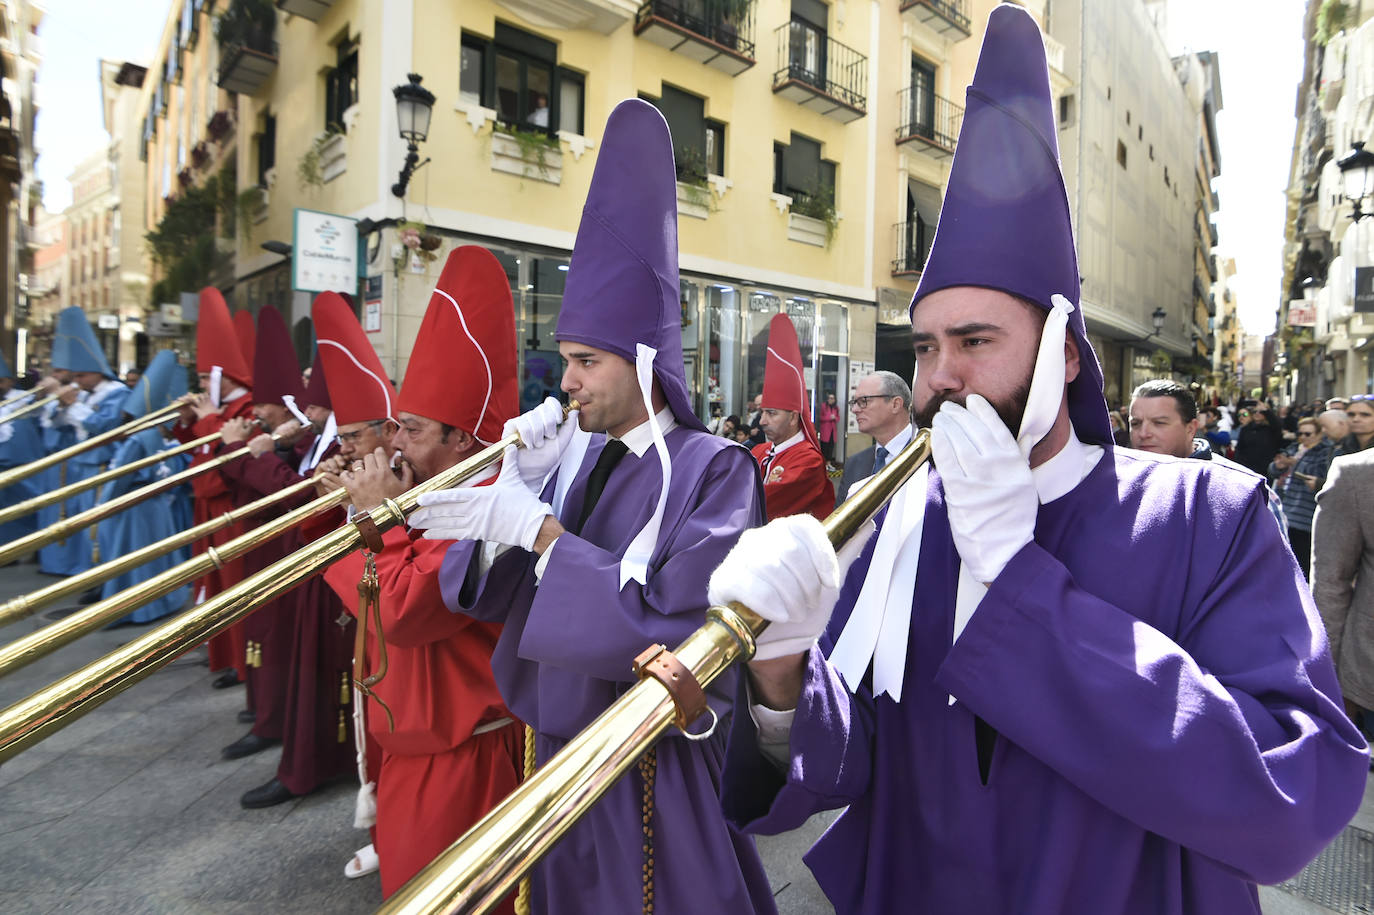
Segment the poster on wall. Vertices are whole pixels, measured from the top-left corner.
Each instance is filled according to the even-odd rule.
[[[317,292],[333,291],[353,294],[357,287],[358,277],[358,260],[356,220],[343,216],[300,208],[295,208],[293,221],[292,284],[296,291]]]
[[[1354,273],[1355,277],[1354,300],[1353,310],[1357,313],[1374,313],[1374,267],[1356,267]]]
[[[851,397],[860,380],[875,370],[874,362],[866,361],[851,360],[849,364],[849,384],[846,399]],[[858,434],[859,430],[853,410],[847,410],[847,420],[846,429],[848,434]]]

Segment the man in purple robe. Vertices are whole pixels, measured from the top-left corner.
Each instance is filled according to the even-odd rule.
[[[451,547],[440,576],[448,606],[477,618],[505,623],[491,665],[509,708],[535,730],[538,763],[543,764],[635,682],[631,661],[654,642],[675,646],[705,622],[705,580],[744,530],[763,521],[763,493],[750,453],[708,432],[689,407],[681,350],[675,177],[670,136],[662,116],[649,104],[633,99],[618,106],[608,121],[575,247],[556,335],[567,364],[561,387],[582,405],[576,421],[559,424],[562,409],[552,400],[508,424],[530,447],[508,451],[496,484],[427,495],[410,521],[433,538],[465,541]],[[711,708],[722,724],[699,742],[672,731],[563,838],[533,871],[532,912],[629,912],[633,911],[742,913],[774,911],[770,888],[751,840],[727,825],[719,807],[719,783],[734,689],[733,677],[707,692]],[[478,540],[511,545],[486,572]]]
[[[936,471],[920,470],[889,502],[877,535],[836,555],[818,522],[804,515],[780,520],[745,535],[711,580],[711,602],[741,601],[770,619],[747,677],[748,708],[734,717],[722,799],[730,820],[754,833],[794,828],[817,810],[847,807],[806,859],[838,913],[1259,913],[1256,882],[1274,883],[1295,874],[1338,833],[1360,804],[1368,747],[1343,714],[1324,635],[1299,571],[1266,507],[1263,480],[1228,468],[1113,448],[1098,364],[1087,341],[1040,31],[1022,8],[1003,4],[991,14],[934,245],[912,305],[918,423],[931,427]]]

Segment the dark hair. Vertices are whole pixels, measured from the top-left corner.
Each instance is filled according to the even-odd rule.
[[[741,420],[739,416],[735,414],[731,414],[725,418],[725,421],[733,424],[737,429],[741,424]]]
[[[1174,399],[1179,413],[1185,424],[1196,419],[1198,410],[1196,401],[1188,389],[1171,380],[1157,379],[1140,384],[1132,393],[1132,399],[1159,397],[1170,397]]]

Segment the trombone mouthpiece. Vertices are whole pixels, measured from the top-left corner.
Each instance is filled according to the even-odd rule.
[[[580,409],[580,403],[575,399],[571,399],[566,406],[564,413],[565,418],[572,412]]]

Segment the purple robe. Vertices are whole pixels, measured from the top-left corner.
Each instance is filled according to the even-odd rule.
[[[763,499],[756,468],[748,451],[709,434],[678,426],[665,436],[674,471],[659,539],[649,563],[648,584],[618,588],[619,558],[654,509],[660,487],[661,467],[653,447],[640,458],[629,452],[615,469],[580,535],[561,534],[536,588],[533,553],[511,549],[480,579],[473,568],[474,543],[456,543],[446,558],[440,579],[446,604],[479,619],[505,623],[491,662],[498,686],[512,712],[537,731],[537,760],[542,764],[633,684],[632,659],[655,641],[674,647],[704,623],[708,577],[745,529],[763,522]],[[694,744],[673,730],[657,746],[654,847],[656,912],[773,913],[772,895],[752,840],[735,832],[720,814],[718,797],[735,677],[727,674],[707,691],[721,722],[712,738]],[[639,912],[642,886],[641,777],[636,770],[619,780],[534,870],[534,912]],[[561,513],[565,526],[580,516],[588,476],[605,442],[597,435],[588,450]]]
[[[873,695],[867,681],[853,695],[818,650],[811,652],[790,738],[791,759],[784,774],[760,756],[751,715],[737,715],[731,737],[723,798],[728,817],[751,832],[772,833],[795,827],[817,810],[849,806],[805,858],[838,912],[1023,913],[1258,913],[1256,882],[1273,883],[1295,874],[1340,831],[1359,806],[1366,775],[1366,746],[1344,714],[1322,629],[1302,577],[1267,507],[1261,480],[1225,468],[1110,450],[1074,491],[1041,507],[1034,536],[991,586],[957,643],[951,647],[957,562],[937,475],[931,477],[901,704]],[[828,651],[846,622],[870,562],[872,544],[851,571],[822,647]],[[980,777],[975,715],[996,731],[986,783]]]

